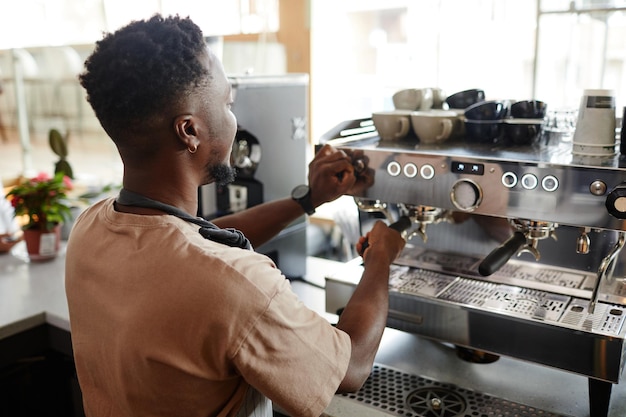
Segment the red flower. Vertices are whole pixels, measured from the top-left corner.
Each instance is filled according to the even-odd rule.
[[[66,189],[68,190],[72,190],[73,188],[73,184],[71,178],[65,175],[63,178],[63,182]]]
[[[23,229],[37,228],[44,230],[51,230],[56,225],[70,218],[70,204],[67,200],[66,193],[72,186],[71,181],[61,173],[56,174],[52,179],[48,174],[41,173],[35,177],[22,182],[11,189],[6,196],[10,201],[14,209],[16,216],[28,215],[28,222]]]
[[[48,174],[44,172],[40,172],[37,176],[31,179],[31,181],[36,182],[42,182],[47,181],[51,179],[49,175]]]

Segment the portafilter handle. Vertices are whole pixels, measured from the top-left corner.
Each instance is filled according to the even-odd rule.
[[[401,216],[397,221],[389,225],[389,228],[393,229],[403,234],[403,232],[410,228],[413,222],[408,216]],[[363,256],[363,254],[369,245],[367,240],[365,240],[362,245],[361,251],[358,255]]]
[[[483,276],[487,276],[491,275],[501,268],[504,264],[526,244],[526,238],[525,234],[517,230],[508,240],[488,254],[480,264],[477,271]]]

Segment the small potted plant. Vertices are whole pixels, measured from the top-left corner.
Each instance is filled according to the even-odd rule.
[[[51,149],[60,159],[55,164],[54,170],[55,174],[62,172],[71,179],[74,179],[73,170],[67,159],[68,154],[69,132],[64,136],[56,129],[51,129],[49,132],[49,145]]]
[[[7,193],[6,197],[14,208],[15,216],[20,218],[29,255],[31,260],[44,260],[54,258],[59,251],[61,226],[63,222],[69,219],[71,215],[70,210],[71,204],[67,196],[67,192],[72,189],[72,181],[62,171],[51,177],[44,172],[33,178],[22,180]]]

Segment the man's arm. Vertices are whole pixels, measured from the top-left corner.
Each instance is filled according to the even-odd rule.
[[[237,229],[243,232],[250,241],[254,247],[258,247],[272,238],[296,219],[304,214],[302,207],[296,202],[290,198],[281,199],[257,205],[246,210],[212,220],[213,223],[222,228],[228,227]]]
[[[352,349],[350,361],[345,377],[339,387],[337,392],[354,392],[361,388],[371,371],[375,356],[379,346],[386,323],[388,312],[388,299],[389,295],[388,286],[390,266],[405,246],[405,242],[400,233],[386,226],[382,221],[377,221],[370,232],[365,237],[361,237],[356,249],[361,252],[366,237],[369,245],[363,254],[364,271],[360,281],[346,306],[341,314],[336,327],[348,333],[351,339]]]
[[[326,144],[316,155],[309,165],[308,179],[311,190],[311,200],[315,208],[351,191],[371,185],[373,178],[367,174],[355,175],[352,157]],[[236,213],[214,219],[213,223],[222,228],[230,227],[242,231],[256,248],[271,239],[292,222],[304,214],[304,209],[296,202],[291,197],[264,203]]]

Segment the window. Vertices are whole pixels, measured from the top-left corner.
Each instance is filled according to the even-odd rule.
[[[626,57],[626,20],[619,1],[605,2],[590,0],[573,2],[570,10],[570,0],[425,0],[417,2],[409,0],[381,1],[345,0],[340,2],[312,1],[312,137],[317,138],[343,120],[369,116],[371,112],[394,108],[390,98],[397,89],[413,87],[439,87],[449,94],[469,88],[482,88],[489,99],[522,100],[532,98],[543,100],[552,108],[577,107],[582,90],[590,88],[615,89],[619,107],[626,104],[620,102],[626,95],[626,69],[623,62]]]

